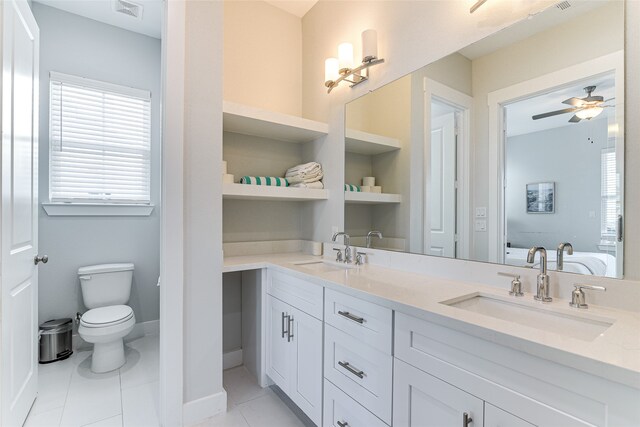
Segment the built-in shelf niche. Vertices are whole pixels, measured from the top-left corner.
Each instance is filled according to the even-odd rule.
[[[268,111],[227,101],[223,102],[223,131],[261,137],[285,142],[302,143],[310,142],[328,134],[328,124],[277,112]]]
[[[312,189],[288,187],[263,186],[240,184],[223,184],[223,198],[233,200],[260,200],[283,201],[307,201],[324,200],[328,199],[328,191],[323,189]]]
[[[387,204],[398,204],[402,202],[402,198],[400,194],[381,193],[359,192],[351,192],[347,191],[345,194],[345,202],[348,204],[366,204],[370,205]]]
[[[400,141],[397,139],[365,132],[353,129],[347,129],[345,137],[345,148],[346,152],[368,155],[375,155],[392,151],[398,150],[401,148]]]

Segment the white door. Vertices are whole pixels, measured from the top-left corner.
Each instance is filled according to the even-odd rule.
[[[484,417],[485,427],[535,427],[535,425],[528,422],[505,411],[485,402],[485,412]]]
[[[450,257],[456,257],[456,190],[455,186],[456,178],[456,126],[455,113],[451,112],[442,116],[436,117],[431,119],[430,164],[429,171],[430,177],[428,190],[429,194],[427,198],[429,206],[425,207],[429,213],[428,217],[427,254],[432,255]]]
[[[322,322],[315,318],[299,310],[293,309],[291,327],[289,332],[291,337],[292,361],[291,367],[294,371],[291,375],[290,382],[290,397],[316,425],[321,425],[322,407],[322,383],[323,379],[322,368],[323,343]]]
[[[292,362],[288,334],[290,322],[289,320],[293,310],[290,306],[268,294],[267,315],[267,350],[266,359],[268,376],[287,394],[289,390],[290,366]]]
[[[395,358],[394,362],[393,411],[393,425],[411,427],[443,427],[454,426],[483,427],[483,401],[455,387]]]
[[[37,224],[38,190],[37,186],[38,104],[38,79],[39,31],[34,18],[25,0],[6,0],[0,3],[2,10],[2,84],[1,213],[1,268],[0,272],[2,293],[1,330],[1,426],[22,426],[37,394],[37,305],[38,291],[37,268],[34,264],[34,258],[37,254]]]

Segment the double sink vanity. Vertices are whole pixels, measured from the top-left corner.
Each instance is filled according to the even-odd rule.
[[[262,386],[277,385],[317,426],[432,426],[633,426],[640,420],[640,314],[591,304],[587,310],[571,307],[567,299],[554,298],[551,302],[536,301],[532,292],[519,297],[510,295],[507,279],[502,286],[475,283],[473,267],[467,265],[469,281],[461,281],[438,277],[425,272],[407,272],[400,266],[389,265],[388,251],[350,248],[365,253],[360,265],[336,261],[334,249],[344,250],[343,246],[324,244],[324,258],[297,253],[250,255],[225,258],[225,272],[243,271],[243,302],[256,307],[250,318],[243,318],[245,364]],[[411,263],[416,255],[398,254]]]

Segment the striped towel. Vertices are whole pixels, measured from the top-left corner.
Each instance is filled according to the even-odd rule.
[[[285,178],[277,177],[269,177],[247,176],[243,176],[240,180],[240,184],[260,185],[269,186],[275,186],[286,187],[290,184],[288,182]]]
[[[360,186],[356,185],[346,184],[344,186],[345,192],[361,192],[361,190]]]

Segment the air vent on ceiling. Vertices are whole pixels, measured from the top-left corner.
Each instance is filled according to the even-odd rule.
[[[138,20],[142,20],[143,6],[139,4],[124,0],[113,0],[113,10],[116,12],[121,13]]]
[[[566,0],[561,2],[557,4],[556,3],[556,7],[561,10],[565,10],[571,7],[571,4],[567,1]]]

